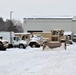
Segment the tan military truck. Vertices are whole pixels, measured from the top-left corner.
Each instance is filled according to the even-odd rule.
[[[51,36],[51,32],[33,32],[31,33],[32,37],[30,38],[29,45],[29,46],[34,47],[38,47],[43,46],[43,42],[45,41],[49,41]]]
[[[43,51],[47,45],[49,48],[54,48],[62,46],[61,45],[60,36],[58,35],[52,35],[51,38],[51,40],[43,42]]]
[[[51,30],[52,35],[58,35],[60,39],[61,42],[64,42],[66,40],[66,36],[64,34],[64,30],[58,29],[55,29]]]
[[[6,40],[0,39],[0,51],[4,51],[9,47],[9,43],[8,40]]]

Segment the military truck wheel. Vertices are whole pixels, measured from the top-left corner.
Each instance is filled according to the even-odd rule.
[[[0,42],[0,51],[5,51],[6,49],[3,44],[4,43]]]
[[[32,48],[35,48],[37,46],[34,44],[33,43]]]
[[[37,47],[41,47],[40,46],[37,42],[31,42],[30,41],[29,46],[33,48]]]
[[[21,49],[25,49],[27,47],[22,44],[20,44],[19,47]]]
[[[30,41],[29,46],[33,48],[36,47],[36,42],[31,42]]]

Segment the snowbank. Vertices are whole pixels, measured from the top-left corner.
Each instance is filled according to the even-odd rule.
[[[76,73],[76,49],[75,44],[76,46],[75,42],[73,45],[69,45],[67,46],[67,50],[65,50],[63,46],[59,47],[60,48],[49,49],[49,48],[43,51],[42,48],[43,47],[37,48],[32,48],[28,47],[25,49],[20,49],[16,48],[8,49],[5,51],[1,51],[0,54],[0,75],[75,75]]]

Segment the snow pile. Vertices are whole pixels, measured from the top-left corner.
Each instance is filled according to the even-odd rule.
[[[75,44],[76,46],[75,42],[73,45],[69,45],[67,46],[67,50],[65,50],[63,46],[62,46],[58,48],[51,49],[45,50],[43,52],[42,47],[38,48],[32,48],[28,47],[25,49],[20,49],[16,48],[8,49],[5,51],[1,51],[0,54],[0,75],[75,75],[76,73],[76,49]]]

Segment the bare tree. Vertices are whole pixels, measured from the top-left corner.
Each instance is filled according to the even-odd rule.
[[[11,20],[7,19],[5,22],[1,16],[0,18],[0,31],[8,31],[19,32],[23,32],[23,29],[22,22],[18,20]]]
[[[6,31],[7,29],[7,28],[4,21],[2,17],[0,17],[0,31]]]
[[[19,31],[16,29],[16,27],[11,20],[6,20],[6,23],[7,31],[11,31],[15,32]]]
[[[12,20],[12,24],[13,23],[15,28],[17,32],[23,32],[23,28],[22,23],[20,20],[14,20],[16,19]]]

